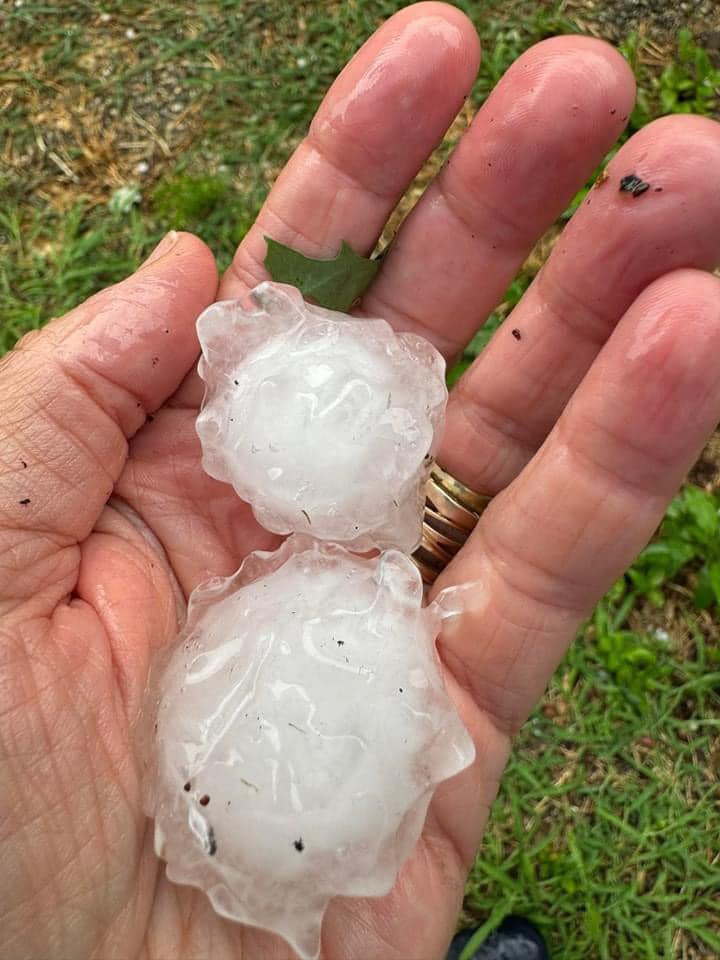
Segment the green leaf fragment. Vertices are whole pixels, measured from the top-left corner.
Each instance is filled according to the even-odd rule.
[[[344,240],[337,255],[330,259],[314,259],[266,236],[267,248],[264,264],[273,281],[294,285],[305,297],[326,308],[346,312],[368,287],[379,269],[380,261],[360,257]]]

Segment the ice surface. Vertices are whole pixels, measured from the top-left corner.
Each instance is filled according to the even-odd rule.
[[[424,485],[430,458],[438,443],[447,397],[444,360],[429,342],[413,334],[396,334],[383,319],[358,319],[307,304],[293,287],[267,282],[253,290],[254,307],[245,309],[239,301],[222,301],[208,308],[197,321],[203,354],[198,371],[208,386],[197,424],[206,472],[233,485],[239,496],[250,503],[261,526],[278,533],[301,532],[365,549],[372,544],[412,551],[420,540]]]
[[[395,549],[372,559],[361,559],[338,546],[295,535],[273,553],[252,553],[234,577],[214,580],[193,591],[185,631],[164,664],[155,669],[149,700],[146,749],[151,758],[145,784],[145,811],[155,818],[156,852],[166,860],[169,879],[203,888],[220,914],[280,933],[305,959],[318,955],[322,916],[331,896],[379,896],[390,890],[399,869],[415,847],[434,786],[465,768],[474,759],[474,746],[444,689],[434,645],[443,612],[435,605],[422,608],[422,587],[417,568]]]

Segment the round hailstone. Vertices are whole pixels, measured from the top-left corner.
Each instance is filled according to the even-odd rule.
[[[203,888],[219,914],[281,934],[304,959],[318,956],[322,916],[332,896],[379,896],[387,893],[418,839],[434,787],[471,764],[474,747],[444,688],[434,643],[443,613],[437,603],[423,609],[421,580],[411,560],[395,550],[364,560],[339,547],[296,535],[273,553],[252,553],[234,577],[213,580],[194,590],[182,639],[153,672],[146,717],[146,812],[155,818],[155,844],[171,880]]]
[[[208,388],[196,427],[202,444],[204,469],[212,476],[232,484],[239,496],[251,504],[259,524],[276,533],[300,532],[366,549],[375,545],[412,551],[420,540],[424,482],[441,429],[447,397],[444,360],[429,342],[411,333],[396,334],[384,320],[356,318],[307,304],[293,287],[266,282],[252,292],[255,308],[245,309],[240,301],[224,301],[211,306],[198,318],[197,327],[203,355],[198,369]]]

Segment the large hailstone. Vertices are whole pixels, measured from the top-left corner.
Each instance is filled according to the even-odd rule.
[[[424,485],[431,457],[438,443],[447,397],[444,359],[427,340],[409,333],[396,334],[385,320],[356,318],[305,303],[297,289],[266,281],[251,293],[255,307],[245,308],[239,300],[214,303],[198,318],[197,327],[203,354],[198,369],[208,388],[196,426],[203,449],[203,468],[212,476],[232,484],[239,496],[251,504],[259,524],[276,533],[300,532],[364,549],[374,545],[412,551],[420,540]]]
[[[155,851],[166,860],[169,879],[204,889],[218,914],[281,934],[304,959],[318,955],[323,912],[332,896],[381,896],[390,890],[400,868],[416,845],[434,787],[472,763],[475,749],[444,688],[434,643],[443,613],[440,604],[422,608],[422,585],[416,566],[397,550],[364,560],[337,546],[292,536],[274,553],[252,553],[234,577],[213,580],[193,591],[185,632],[151,685],[148,731],[151,760],[146,779],[145,811],[155,818]]]

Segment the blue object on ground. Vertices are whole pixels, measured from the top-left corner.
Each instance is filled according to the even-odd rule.
[[[523,917],[508,915],[492,934],[478,946],[467,960],[550,960],[544,939],[535,925]],[[476,932],[473,928],[459,932],[453,939],[445,960],[460,960],[461,954]]]

